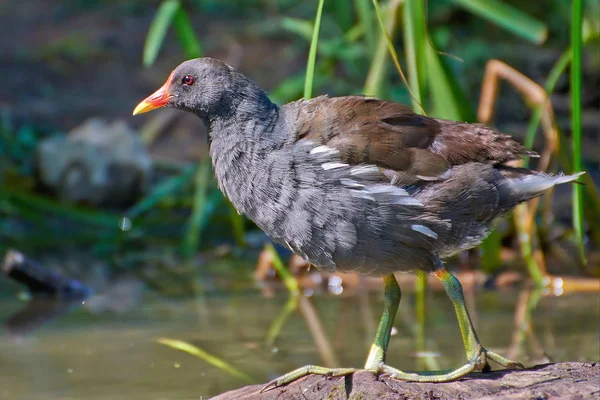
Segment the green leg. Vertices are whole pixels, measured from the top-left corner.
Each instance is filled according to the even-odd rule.
[[[509,360],[493,352],[485,350],[480,343],[467,310],[462,287],[458,279],[445,269],[440,269],[434,273],[442,283],[446,291],[454,306],[463,340],[468,362],[474,365],[474,369],[483,369],[487,368],[487,358],[507,368],[524,368],[524,366],[520,363]]]
[[[467,357],[467,364],[452,370],[415,373],[404,372],[384,364],[394,318],[398,308],[401,296],[401,292],[394,275],[385,276],[385,297],[383,314],[366,362],[364,369],[378,375],[384,374],[390,378],[416,382],[445,382],[457,379],[475,370],[488,369],[487,359],[489,359],[507,368],[523,368],[522,364],[507,359],[482,347],[473,327],[466,307],[461,284],[452,274],[445,270],[443,266],[434,273],[441,281],[454,306],[462,336]],[[286,374],[264,386],[263,391],[278,387],[310,374],[316,374],[328,376],[342,376],[351,374],[359,370],[354,368],[326,368],[312,365],[308,365]]]
[[[487,350],[482,347],[476,334],[466,307],[462,287],[458,279],[442,267],[434,273],[443,284],[446,291],[454,306],[458,321],[467,357],[467,363],[460,367],[451,370],[430,372],[416,374],[399,371],[387,366],[383,366],[382,370],[392,378],[410,381],[427,382],[445,382],[457,379],[475,370],[485,370],[489,368],[487,361],[489,359],[507,368],[523,368],[522,364],[507,359],[493,352]]]
[[[370,350],[364,369],[369,371],[378,372],[380,367],[385,361],[386,352],[389,342],[394,319],[397,312],[401,297],[401,291],[394,274],[384,277],[385,288],[384,297],[384,310],[376,334],[375,338]]]
[[[393,321],[398,308],[401,296],[400,288],[393,274],[384,278],[385,285],[384,304],[384,311],[364,369],[379,374],[385,360],[385,353],[387,349],[390,338]],[[264,391],[284,385],[309,374],[315,374],[329,376],[342,376],[351,374],[359,370],[355,368],[328,368],[312,365],[307,365],[286,374],[270,382],[263,387],[262,391]]]

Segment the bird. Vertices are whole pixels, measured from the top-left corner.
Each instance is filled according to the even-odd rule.
[[[478,245],[491,231],[496,221],[520,203],[541,195],[555,185],[575,181],[583,172],[570,175],[545,173],[509,166],[508,162],[536,154],[506,135],[486,125],[438,119],[415,113],[407,106],[391,101],[366,96],[320,97],[302,99],[279,106],[273,103],[257,83],[222,61],[206,57],[185,61],[175,68],[161,87],[134,108],[134,115],[165,107],[187,111],[199,117],[208,128],[212,165],[219,187],[239,213],[247,216],[274,241],[283,245],[316,267],[328,272],[352,272],[384,278],[384,310],[363,369],[393,379],[417,382],[445,382],[455,380],[473,371],[489,369],[489,360],[509,369],[524,368],[522,364],[482,347],[469,316],[460,282],[444,265],[444,258]],[[450,370],[433,372],[404,372],[385,363],[393,322],[402,293],[393,273],[401,271],[432,272],[441,282],[455,309],[466,354],[466,363]],[[271,381],[262,390],[268,390],[287,384],[307,375],[346,376],[360,370],[356,368],[328,368],[308,364]]]

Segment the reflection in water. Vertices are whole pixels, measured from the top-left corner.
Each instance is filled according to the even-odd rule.
[[[22,309],[7,318],[4,323],[6,331],[13,339],[18,339],[31,333],[46,323],[64,314],[81,303],[91,292],[87,287],[76,280],[47,268],[41,264],[27,257],[17,250],[9,250],[5,255],[2,265],[2,271],[6,277],[27,287],[31,298]]]
[[[5,328],[8,335],[15,339],[19,339],[31,333],[43,325],[64,314],[74,307],[82,303],[80,300],[74,301],[46,298],[34,298],[28,301],[24,307],[7,318],[4,323]]]
[[[157,338],[166,337],[181,340],[206,351],[261,382],[265,382],[301,365],[326,363],[336,366],[362,367],[372,333],[362,319],[376,316],[382,306],[381,293],[364,292],[354,297],[346,289],[339,295],[314,293],[310,298],[298,298],[298,305],[280,290],[267,299],[258,290],[244,286],[228,292],[216,290],[203,293],[202,301],[167,301],[155,293],[145,292],[143,301],[129,310],[95,312],[79,307],[37,330],[19,342],[0,340],[0,398],[15,399],[171,399],[207,397],[242,385],[240,380],[194,356],[156,343]],[[558,297],[545,297],[534,291],[475,291],[472,298],[478,313],[477,327],[481,338],[493,350],[513,357],[512,352],[528,366],[544,360],[546,352],[555,361],[597,360],[600,348],[597,338],[600,310],[598,293],[564,294]],[[395,328],[397,332],[390,343],[388,364],[406,370],[417,370],[422,358],[434,360],[438,364],[424,367],[446,368],[461,363],[464,356],[459,331],[451,304],[442,292],[429,291],[423,300],[427,306],[425,316],[419,319],[416,312],[417,296],[405,287]],[[21,305],[15,299],[0,299],[0,316],[5,322]],[[57,314],[63,309],[57,304],[53,311]],[[13,317],[10,327],[21,318]],[[417,341],[420,331],[425,334]]]
[[[520,292],[517,301],[514,318],[514,326],[511,346],[509,347],[508,357],[514,357],[519,358],[526,354],[525,343],[526,339],[529,339],[531,359],[541,363],[553,361],[545,352],[538,339],[534,331],[532,324],[532,315],[542,297],[544,288],[533,288],[531,289],[525,289]]]

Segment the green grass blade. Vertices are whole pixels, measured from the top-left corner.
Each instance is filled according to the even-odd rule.
[[[273,321],[267,333],[265,340],[265,344],[270,347],[274,344],[282,329],[286,322],[298,307],[298,296],[290,296],[284,307],[278,315]]]
[[[203,53],[200,43],[196,35],[190,20],[185,10],[180,6],[174,16],[173,22],[173,26],[178,38],[178,40],[183,49],[185,56],[189,59],[202,57]]]
[[[291,296],[297,296],[300,292],[300,288],[299,284],[297,280],[288,270],[285,266],[276,250],[272,244],[270,243],[265,245],[265,249],[270,253],[273,267],[280,277],[289,292]]]
[[[492,273],[497,272],[502,265],[501,251],[502,249],[502,235],[501,230],[495,229],[485,238],[480,247],[481,249],[481,256],[480,261],[482,270],[489,274]]]
[[[27,192],[14,190],[0,185],[0,201],[4,202],[18,208],[28,209],[51,214],[57,216],[66,218],[75,222],[113,229],[118,232],[118,226],[120,219],[118,215],[106,212],[96,211],[92,209],[79,206],[70,206],[40,195],[34,195]]]
[[[587,196],[583,199],[588,202],[584,208],[584,210],[588,215],[591,221],[600,221],[600,190],[591,175],[592,174],[583,174],[580,178],[584,186],[583,188]],[[573,167],[571,144],[560,129],[557,129],[560,150],[558,155],[560,163],[565,171],[574,171]]]
[[[571,66],[571,102],[572,124],[572,140],[573,172],[578,172],[583,170],[582,159],[581,154],[582,150],[581,141],[582,128],[581,124],[582,100],[582,29],[583,7],[583,0],[572,0],[571,43],[573,56]],[[584,223],[582,189],[581,185],[573,185],[573,224],[578,241],[578,245],[581,259],[585,264],[584,241]]]
[[[377,40],[376,29],[373,24],[374,18],[372,10],[368,0],[355,0],[355,4],[357,12],[359,22],[362,26],[365,34],[365,38],[368,49],[376,49],[377,44]]]
[[[427,281],[427,274],[421,273],[416,273],[415,290],[415,314],[416,318],[415,329],[415,348],[418,353],[423,354],[426,350],[426,317]],[[422,357],[418,357],[416,361],[418,369],[426,369],[426,360]]]
[[[343,32],[348,31],[352,27],[353,21],[352,22],[353,14],[353,8],[351,3],[347,0],[332,0],[330,4],[331,5],[330,10],[333,14],[337,23]]]
[[[297,99],[303,95],[303,89],[305,81],[305,74],[299,72],[298,74],[290,76],[283,81],[275,88],[269,92],[269,96],[273,102],[277,104],[281,104],[289,102]]]
[[[232,229],[233,233],[237,246],[241,247],[245,247],[246,243],[245,236],[245,217],[239,214],[232,204],[230,202],[230,221],[232,225]]]
[[[572,51],[569,47],[561,56],[552,68],[548,75],[544,88],[549,98],[551,96],[559,79],[570,63],[572,59]],[[526,148],[532,148],[538,128],[542,118],[543,110],[545,105],[538,105],[535,109],[529,122],[525,137],[523,143]]]
[[[544,42],[548,35],[548,29],[544,23],[529,16],[518,9],[501,1],[495,0],[453,0],[453,2],[478,15],[533,43],[540,44]]]
[[[552,68],[549,73],[545,83],[544,88],[548,96],[551,97],[558,81],[571,62],[573,57],[572,48],[568,47],[562,54]],[[525,147],[532,148],[536,135],[541,119],[544,105],[538,105],[535,109],[529,122],[525,137],[523,143]],[[583,46],[590,40],[598,37],[598,33],[594,31],[588,31],[586,36],[584,31],[583,40]],[[598,7],[600,8],[600,2]]]
[[[187,185],[193,178],[196,172],[196,167],[189,167],[183,172],[177,175],[162,181],[146,196],[127,211],[126,216],[132,220],[138,217],[142,214],[150,210],[166,197],[175,193]]]
[[[364,28],[362,24],[358,23],[352,27],[347,31],[344,34],[344,40],[348,42],[349,43],[354,43],[358,41],[364,34]]]
[[[200,241],[202,226],[206,217],[208,184],[211,170],[211,163],[210,158],[206,157],[201,163],[197,171],[195,181],[195,189],[192,214],[189,219],[186,233],[184,238],[183,247],[183,252],[185,256],[192,256],[196,250]]]
[[[530,231],[529,232],[525,226],[524,222],[527,218],[526,214],[526,204],[520,204],[514,209],[513,214],[517,232],[516,236],[520,247],[522,257],[530,276],[536,287],[542,287],[546,284],[544,279],[547,273],[540,265],[534,256],[533,251],[533,238],[537,236],[537,224],[534,223]]]
[[[172,22],[175,15],[180,8],[180,2],[177,0],[166,0],[160,5],[154,18],[150,26],[146,40],[143,53],[143,62],[144,66],[149,66],[153,64],[163,43],[169,26]]]
[[[460,121],[473,121],[475,117],[467,96],[458,84],[451,71],[446,59],[440,56],[432,46],[428,44],[426,46],[426,69],[433,108],[433,114],[435,117]]]
[[[319,0],[317,12],[315,19],[313,32],[310,46],[308,59],[307,64],[307,68],[305,80],[304,93],[304,99],[310,99],[312,96],[312,90],[313,84],[317,50],[319,37],[319,33],[322,16],[322,13],[324,4],[324,0]]]
[[[379,24],[380,29],[385,38],[388,49],[398,73],[406,86],[412,98],[415,99],[416,97],[411,88],[403,72],[397,53],[395,49],[392,41],[386,28],[385,24],[381,10],[379,6],[378,0],[371,0],[376,13]],[[419,104],[419,111],[424,114],[423,108]]]
[[[404,46],[407,65],[408,81],[414,96],[412,100],[414,110],[418,112],[423,101],[426,82],[425,53],[427,42],[425,35],[425,22],[424,17],[425,13],[423,0],[405,0],[404,12],[403,14]]]
[[[206,352],[198,347],[186,342],[180,340],[167,338],[157,338],[157,343],[176,349],[197,357],[232,376],[240,379],[251,384],[254,380],[250,376],[240,371],[219,358]]]
[[[388,55],[389,54],[386,35],[385,31],[381,31],[365,83],[363,91],[365,95],[378,97],[380,98],[384,97],[384,91],[386,87],[384,84],[386,76]],[[386,12],[387,21],[385,21],[386,32],[391,36],[395,35],[398,25],[397,13],[401,4],[400,2],[394,2]]]
[[[298,18],[284,17],[281,21],[281,25],[282,29],[295,34],[309,41],[310,41],[313,35],[314,30],[314,26],[313,22],[303,19]]]

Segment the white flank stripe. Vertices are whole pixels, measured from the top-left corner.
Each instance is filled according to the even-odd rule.
[[[356,167],[351,169],[351,175],[364,175],[379,174],[379,169],[377,166],[371,165],[364,165],[366,166],[362,166]]]
[[[328,170],[338,168],[347,167],[348,165],[348,164],[336,162],[327,162],[329,163],[324,163],[320,166],[325,170]]]
[[[322,153],[331,154],[338,154],[339,152],[338,150],[324,145],[322,145],[311,149],[310,154],[318,154]]]
[[[358,188],[358,189],[366,187],[363,185],[353,180],[347,178],[343,178],[339,181],[345,186],[353,188]]]
[[[400,196],[408,196],[408,192],[400,187],[388,185],[374,185],[368,188],[368,190],[372,193],[378,194],[381,193],[387,193],[391,195]]]
[[[410,196],[403,196],[401,197],[397,197],[393,200],[392,204],[400,205],[415,206],[423,206],[423,203],[422,203],[418,200]]]
[[[411,224],[411,229],[415,231],[423,234],[434,239],[438,239],[438,235],[433,231],[429,228],[423,225],[417,224],[413,224],[412,226]]]

